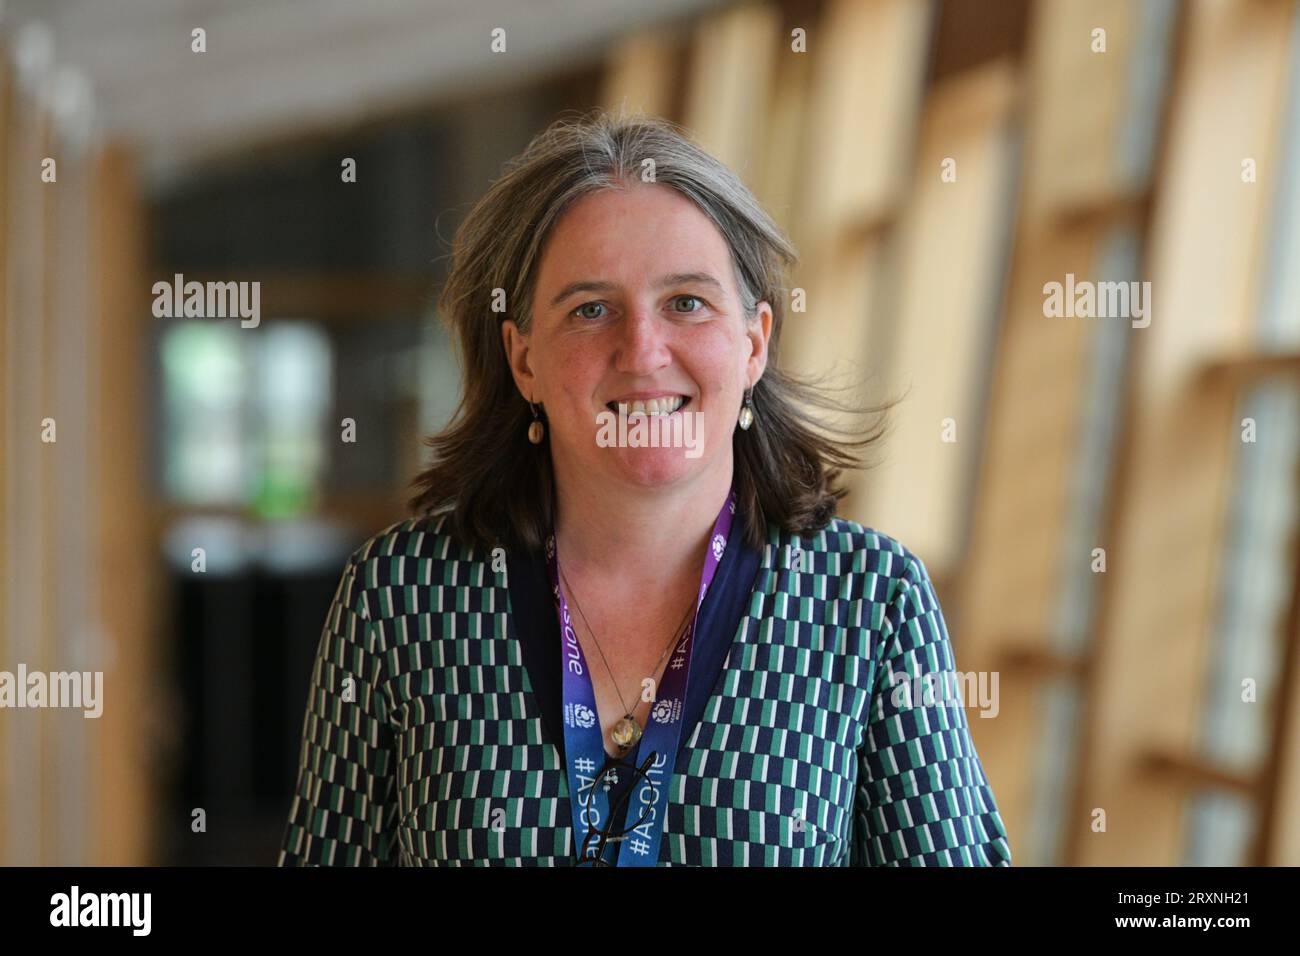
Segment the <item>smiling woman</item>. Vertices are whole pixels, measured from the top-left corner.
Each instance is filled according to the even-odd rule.
[[[765,424],[733,447],[736,488],[741,505],[793,532],[824,528],[844,493],[835,487],[837,469],[860,467],[855,451],[877,442],[884,426],[835,429],[812,414],[817,409],[847,414],[856,411],[813,383],[787,373],[775,361],[785,314],[785,268],[797,261],[794,249],[742,182],[667,121],[596,113],[584,122],[559,121],[534,139],[467,216],[454,239],[453,267],[440,295],[440,310],[461,346],[469,375],[459,414],[449,429],[430,439],[435,461],[419,480],[413,510],[429,515],[448,507],[461,539],[481,546],[497,540],[537,549],[562,509],[566,469],[625,486],[641,501],[656,468],[680,466],[680,456],[596,454],[596,414],[608,403],[679,394],[706,416],[705,432],[719,437],[691,470],[669,475],[726,489],[720,473],[732,464],[732,436],[747,388],[753,417]],[[526,431],[536,415],[551,431],[550,441],[531,446]],[[761,522],[749,540],[761,544]]]
[[[955,670],[948,635],[924,563],[891,537],[835,515],[839,474],[880,437],[884,425],[842,436],[815,411],[854,412],[815,384],[783,372],[777,359],[792,247],[738,178],[665,121],[600,114],[548,128],[508,168],[461,225],[440,306],[463,351],[466,389],[452,425],[430,440],[435,459],[419,480],[411,518],[376,534],[352,555],[326,620],[306,714],[299,774],[281,864],[730,865],[1009,865],[1006,833],[959,707],[891,692],[897,684]],[[599,438],[612,411],[630,420],[698,418],[703,439],[693,456],[673,447]]]

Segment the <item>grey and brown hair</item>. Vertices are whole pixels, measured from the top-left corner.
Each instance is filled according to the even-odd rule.
[[[571,121],[562,117],[532,140],[466,215],[452,242],[452,263],[437,302],[442,319],[459,345],[464,386],[457,408],[445,430],[424,440],[433,452],[431,464],[414,480],[410,509],[418,517],[448,511],[451,529],[465,546],[487,549],[499,544],[540,550],[556,506],[548,439],[535,446],[525,437],[533,413],[513,381],[499,324],[509,317],[527,334],[541,253],[552,227],[575,200],[595,191],[638,184],[652,159],[654,182],[673,188],[694,202],[714,223],[729,246],[746,320],[755,321],[758,301],[769,301],[773,313],[767,368],[751,392],[756,426],[733,435],[734,481],[750,544],[761,548],[769,520],[791,534],[812,535],[827,526],[846,490],[838,485],[841,469],[865,467],[851,449],[873,446],[884,433],[883,418],[868,433],[844,432],[816,415],[815,409],[864,415],[886,411],[891,404],[861,409],[836,400],[820,379],[799,377],[781,368],[778,359],[787,292],[785,270],[798,261],[794,248],[737,175],[694,143],[680,127],[660,118],[595,111]],[[505,290],[506,312],[491,310],[495,289]]]

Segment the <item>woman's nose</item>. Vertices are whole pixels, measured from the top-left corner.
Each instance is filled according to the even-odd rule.
[[[635,374],[643,374],[657,370],[670,362],[671,358],[667,343],[667,330],[662,320],[652,309],[636,307],[628,310],[620,324],[617,361],[619,371]]]

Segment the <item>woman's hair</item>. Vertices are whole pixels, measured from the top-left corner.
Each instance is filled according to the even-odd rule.
[[[512,317],[522,332],[529,332],[538,267],[550,231],[573,201],[598,190],[634,186],[651,169],[654,181],[689,197],[720,231],[730,249],[746,320],[754,320],[759,300],[771,303],[772,319],[767,368],[752,390],[754,426],[733,435],[734,483],[749,543],[761,548],[769,519],[791,534],[813,535],[828,524],[846,490],[839,486],[840,469],[864,467],[850,449],[871,447],[884,433],[883,420],[869,433],[855,438],[810,413],[810,408],[863,413],[833,398],[820,379],[798,377],[780,368],[778,351],[786,304],[785,268],[798,261],[793,247],[738,176],[695,144],[677,125],[656,117],[615,115],[597,110],[573,123],[561,118],[536,137],[469,212],[453,239],[451,267],[436,305],[460,348],[464,390],[449,426],[424,441],[433,451],[433,463],[414,480],[410,509],[418,517],[450,510],[451,528],[465,545],[489,549],[499,543],[539,550],[552,523],[555,501],[549,439],[535,446],[526,439],[533,412],[513,381],[499,325]],[[493,311],[501,296],[503,290],[507,311]],[[864,410],[871,413],[888,410],[888,403]]]

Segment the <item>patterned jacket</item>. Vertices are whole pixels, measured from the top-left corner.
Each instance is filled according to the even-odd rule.
[[[696,691],[698,720],[687,720],[670,790],[658,865],[1010,866],[1007,835],[969,732],[945,622],[923,562],[892,538],[837,516],[817,536],[800,538],[769,524],[764,545],[718,675]],[[571,865],[576,853],[561,737],[539,703],[513,606],[518,593],[498,555],[464,547],[452,537],[446,514],[400,522],[373,536],[352,554],[330,607],[312,673],[297,780],[279,865]]]

